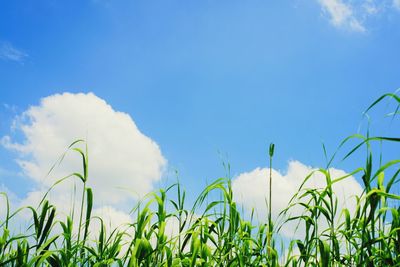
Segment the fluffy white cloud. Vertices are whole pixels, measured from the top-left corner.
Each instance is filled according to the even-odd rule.
[[[323,9],[330,17],[330,21],[334,26],[339,27],[347,28],[354,31],[360,32],[364,32],[366,29],[359,20],[354,14],[352,6],[348,3],[341,0],[317,0]]]
[[[156,143],[139,130],[132,119],[128,114],[116,111],[103,100],[91,93],[87,94],[75,94],[65,93],[50,96],[42,99],[39,105],[32,106],[13,121],[12,130],[22,132],[22,141],[13,141],[11,136],[5,136],[0,140],[3,146],[17,153],[17,161],[21,168],[24,175],[31,179],[35,185],[26,196],[19,199],[2,185],[0,191],[6,191],[8,195],[13,197],[10,201],[14,210],[18,207],[30,206],[37,207],[50,187],[59,179],[69,174],[82,171],[82,160],[79,154],[69,151],[60,164],[56,164],[55,168],[47,176],[49,170],[66,149],[76,139],[87,139],[89,155],[89,177],[87,185],[93,189],[94,195],[94,204],[92,216],[101,216],[108,230],[123,226],[132,222],[132,218],[126,211],[134,206],[130,200],[140,197],[153,190],[153,186],[161,177],[166,161]],[[82,183],[79,179],[72,177],[59,184],[50,191],[48,198],[57,209],[58,219],[65,220],[65,215],[71,215],[74,208],[74,229],[77,229],[82,190]],[[24,225],[31,217],[30,211],[26,209],[19,213],[18,217],[13,220],[15,225]],[[99,232],[99,221],[94,219],[89,230],[95,235]],[[84,150],[84,144],[80,143],[80,148]],[[0,212],[0,216],[6,215]]]
[[[249,211],[254,208],[258,216],[259,220],[265,220],[267,213],[267,207],[266,202],[269,192],[269,168],[258,168],[250,172],[243,173],[234,179],[232,183],[234,194],[238,203],[242,204],[247,211]],[[307,175],[316,170],[297,161],[291,161],[285,174],[272,169],[272,216],[274,221],[276,221],[280,212],[287,207],[290,200],[296,193]],[[356,206],[355,195],[359,195],[363,192],[360,184],[351,176],[333,185],[333,190],[338,200],[338,214],[345,207],[354,213]],[[321,172],[316,172],[305,185],[305,188],[325,188],[326,184],[325,178]],[[282,230],[282,234],[288,237],[293,236],[296,225],[293,223],[289,223]],[[342,177],[346,175],[344,171],[332,168],[331,167],[330,172],[332,179]],[[294,207],[291,211],[291,216],[300,215],[303,210],[301,207]],[[296,234],[296,236],[301,235],[301,229]]]
[[[14,128],[21,131],[25,140],[21,142],[13,142],[9,136],[2,137],[2,145],[18,153],[18,163],[25,174],[37,183],[38,191],[43,191],[53,184],[56,180],[68,174],[81,170],[81,159],[77,153],[69,152],[61,163],[47,177],[47,173],[56,160],[75,139],[87,139],[89,151],[89,174],[88,185],[93,188],[96,202],[104,205],[121,203],[135,196],[142,196],[153,189],[153,184],[159,180],[166,162],[157,144],[141,132],[128,114],[116,111],[103,100],[91,93],[87,94],[81,93],[77,94],[65,93],[50,96],[42,99],[39,105],[31,107],[15,120]],[[70,193],[72,186],[70,181],[58,186],[57,198],[66,197],[66,192]]]
[[[110,229],[124,229],[128,228],[128,224],[133,222],[133,221],[130,215],[126,213],[111,206],[103,206],[98,208],[94,209],[92,213],[93,217],[98,217],[102,219],[105,227],[109,230]],[[100,231],[101,224],[99,220],[93,219],[91,221],[92,226],[91,227],[91,234],[93,238],[98,238],[98,234]]]

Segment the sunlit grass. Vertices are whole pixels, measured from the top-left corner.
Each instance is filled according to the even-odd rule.
[[[265,179],[271,181],[266,203],[268,210],[267,217],[255,223],[252,214],[247,220],[235,202],[230,178],[220,178],[205,187],[191,207],[186,207],[186,194],[179,182],[146,196],[132,210],[133,221],[116,229],[107,229],[103,219],[92,215],[95,195],[87,185],[89,165],[87,149],[82,151],[77,145],[84,143],[81,139],[71,144],[69,150],[78,153],[82,159],[82,170],[56,181],[55,186],[67,179],[77,179],[82,186],[80,205],[71,207],[71,214],[57,218],[57,207],[49,202],[46,193],[38,207],[25,207],[11,212],[7,194],[1,193],[5,204],[1,207],[6,215],[0,219],[0,266],[7,266],[400,266],[400,196],[392,190],[399,185],[400,159],[374,164],[376,155],[371,149],[374,142],[400,142],[399,137],[374,137],[357,134],[344,139],[339,148],[354,140],[360,140],[344,157],[348,161],[354,153],[362,149],[366,151],[364,164],[343,177],[332,178],[328,167],[317,170],[325,179],[325,188],[306,188],[306,183],[313,173],[304,178],[304,182],[288,204],[287,208],[279,213],[284,224],[294,221],[305,228],[303,238],[281,242],[279,233],[282,223],[273,222],[271,214],[273,205],[271,195],[274,190],[272,172]],[[357,197],[356,211],[352,214],[348,209],[338,210],[338,201],[332,186],[347,179],[352,175],[361,175],[363,183],[363,193]],[[27,210],[31,213],[30,226],[20,233],[12,234],[10,230],[18,214]],[[400,104],[400,98],[393,94],[387,94],[375,101],[368,110],[387,98]],[[178,223],[177,232],[172,235],[165,230],[170,219]],[[291,208],[300,206],[303,211],[300,216],[290,217]],[[275,148],[272,143],[269,149],[270,171]],[[100,225],[98,233],[90,233],[91,225],[95,222]],[[209,197],[215,193],[221,195],[220,200]],[[333,156],[328,165],[333,161]]]

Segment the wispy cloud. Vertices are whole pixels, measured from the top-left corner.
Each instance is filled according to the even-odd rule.
[[[371,0],[368,0],[363,3],[361,7],[361,11],[365,13],[364,17],[365,16],[370,16],[375,15],[381,12],[384,9],[380,6],[379,6]]]
[[[360,0],[356,1],[348,0],[315,0],[320,5],[323,12],[328,18],[332,25],[338,28],[356,32],[364,32],[368,31],[367,25],[369,20],[391,10],[396,9],[400,12],[400,0]]]
[[[350,3],[346,3],[341,0],[318,0],[318,1],[322,8],[324,12],[325,12],[329,15],[330,21],[335,27],[346,28],[353,31],[362,32],[367,31],[362,23],[354,14],[353,8]]]
[[[0,42],[0,59],[4,60],[17,62],[19,63],[23,63],[24,61],[28,56],[28,54],[21,50],[14,47],[11,43],[7,42]]]

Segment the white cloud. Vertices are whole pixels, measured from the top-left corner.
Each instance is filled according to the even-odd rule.
[[[130,200],[140,197],[153,190],[154,183],[160,180],[166,161],[156,143],[141,132],[128,114],[116,111],[103,100],[91,93],[85,94],[75,94],[65,93],[50,96],[42,99],[39,105],[32,106],[13,121],[12,131],[22,131],[23,140],[16,142],[9,136],[5,136],[0,140],[3,146],[17,153],[17,161],[25,175],[33,181],[35,185],[25,196],[20,199],[13,197],[10,201],[14,210],[18,207],[30,206],[37,207],[47,191],[58,179],[74,172],[80,172],[82,168],[81,156],[71,151],[67,153],[63,161],[47,176],[47,172],[73,141],[79,139],[87,139],[89,154],[89,177],[87,186],[93,188],[94,198],[94,204],[92,216],[100,216],[103,220],[108,231],[132,223],[132,218],[126,211],[134,205]],[[57,209],[58,219],[64,221],[66,215],[70,215],[74,206],[74,229],[77,229],[82,190],[82,182],[74,177],[64,181],[51,190],[47,198]],[[13,221],[16,228],[25,224],[31,217],[31,211],[24,209]],[[92,236],[98,235],[99,225],[98,220],[93,220],[90,229]],[[0,191],[6,191],[9,196],[15,195],[4,187],[0,185]],[[0,216],[5,215],[0,212]]]
[[[9,136],[4,136],[1,141],[4,146],[18,153],[18,163],[26,176],[27,176],[37,183],[37,192],[42,192],[48,188],[58,179],[68,174],[81,170],[81,160],[78,154],[69,152],[60,165],[56,167],[50,175],[46,177],[48,170],[71,142],[78,139],[87,139],[89,151],[89,173],[88,186],[93,188],[96,203],[104,205],[120,204],[135,197],[142,196],[153,189],[153,184],[159,180],[166,163],[158,145],[148,137],[141,133],[132,119],[128,114],[116,111],[103,100],[91,93],[87,94],[80,93],[76,94],[65,93],[50,96],[42,99],[39,105],[31,107],[15,120],[14,126],[21,131],[24,137],[23,142],[13,142]],[[66,198],[72,191],[72,181],[58,185],[53,194],[57,199]]]
[[[250,212],[253,207],[260,220],[266,220],[267,212],[266,200],[268,196],[269,180],[269,169],[265,168],[258,168],[250,172],[243,173],[234,179],[232,184],[235,198],[237,202],[243,205],[246,210]],[[276,221],[279,213],[288,206],[289,201],[296,192],[307,175],[316,170],[297,161],[291,161],[285,174],[272,169],[272,216],[274,221]],[[344,207],[348,208],[350,212],[354,212],[356,207],[354,195],[359,195],[363,192],[360,184],[356,181],[354,177],[349,177],[333,185],[334,192],[338,199],[338,210],[339,214]],[[324,176],[317,171],[310,180],[305,184],[305,188],[324,188],[326,184]],[[282,234],[288,237],[293,236],[296,224],[290,222],[282,230]],[[346,175],[344,171],[332,168],[329,172],[334,179]],[[300,207],[294,207],[291,212],[292,215],[300,215],[302,210]],[[295,235],[301,235],[299,230]]]
[[[318,0],[318,1],[322,8],[324,12],[328,13],[330,18],[330,22],[335,26],[341,28],[346,28],[353,31],[361,32],[365,32],[366,30],[365,28],[358,18],[354,15],[353,8],[350,3],[346,3],[341,0]]]
[[[26,53],[14,47],[11,43],[7,42],[0,42],[0,59],[18,62],[20,63],[24,63],[23,62],[28,56]]]
[[[373,0],[316,0],[321,7],[323,12],[327,15],[332,25],[338,28],[356,32],[364,32],[368,31],[367,26],[370,21],[374,18],[382,17],[381,15],[386,12],[390,12],[393,8],[400,10],[400,0],[379,0],[381,1]]]
[[[92,215],[94,217],[98,217],[102,219],[105,226],[107,230],[114,229],[123,229],[127,228],[127,224],[132,223],[133,221],[130,215],[126,213],[111,206],[103,206],[93,210]],[[93,238],[98,238],[98,234],[100,231],[100,221],[95,219],[91,220],[92,225],[90,230]]]

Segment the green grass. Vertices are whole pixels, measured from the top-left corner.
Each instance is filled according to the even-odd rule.
[[[374,144],[400,142],[400,137],[370,137],[368,132],[366,136],[358,134],[347,137],[339,146],[339,151],[352,142],[358,141],[343,158],[348,160],[365,152],[364,164],[345,177],[331,178],[329,168],[337,154],[329,158],[327,168],[318,170],[325,179],[325,187],[317,189],[304,186],[313,173],[304,178],[304,182],[280,216],[282,223],[273,222],[271,215],[272,204],[271,194],[273,187],[269,188],[267,218],[256,224],[253,220],[253,214],[247,220],[235,202],[230,178],[222,178],[215,180],[202,191],[192,207],[186,207],[186,194],[179,181],[164,190],[149,194],[135,206],[131,213],[135,218],[130,224],[114,229],[107,229],[102,219],[92,215],[94,197],[91,188],[87,187],[89,162],[87,150],[80,150],[77,145],[85,142],[79,140],[70,145],[69,150],[78,153],[82,159],[82,170],[56,181],[55,186],[67,179],[77,179],[82,185],[80,205],[71,207],[71,215],[57,217],[57,208],[49,202],[46,193],[38,207],[26,207],[10,211],[7,194],[3,193],[5,217],[0,219],[0,266],[7,266],[400,266],[400,195],[392,191],[399,186],[400,159],[382,162],[382,154],[373,152]],[[352,214],[348,209],[338,210],[337,199],[332,187],[335,183],[348,179],[352,174],[362,177],[364,192],[357,197],[356,211]],[[283,225],[294,221],[305,228],[304,238],[282,242],[279,232]],[[30,225],[19,233],[12,235],[10,230],[18,214],[27,210],[31,213]],[[178,232],[172,237],[165,231],[168,220],[175,220],[178,225]],[[367,110],[371,109],[386,98],[400,105],[400,98],[394,94],[388,94],[379,98]],[[290,217],[290,210],[300,206],[303,211],[300,216]],[[269,152],[269,162],[271,167],[274,154],[274,144],[270,145]],[[91,225],[96,222],[100,225],[98,233],[90,233]],[[267,178],[273,186],[273,178],[271,172]],[[214,200],[213,195],[220,195],[219,200]],[[75,227],[73,220],[79,222]]]

